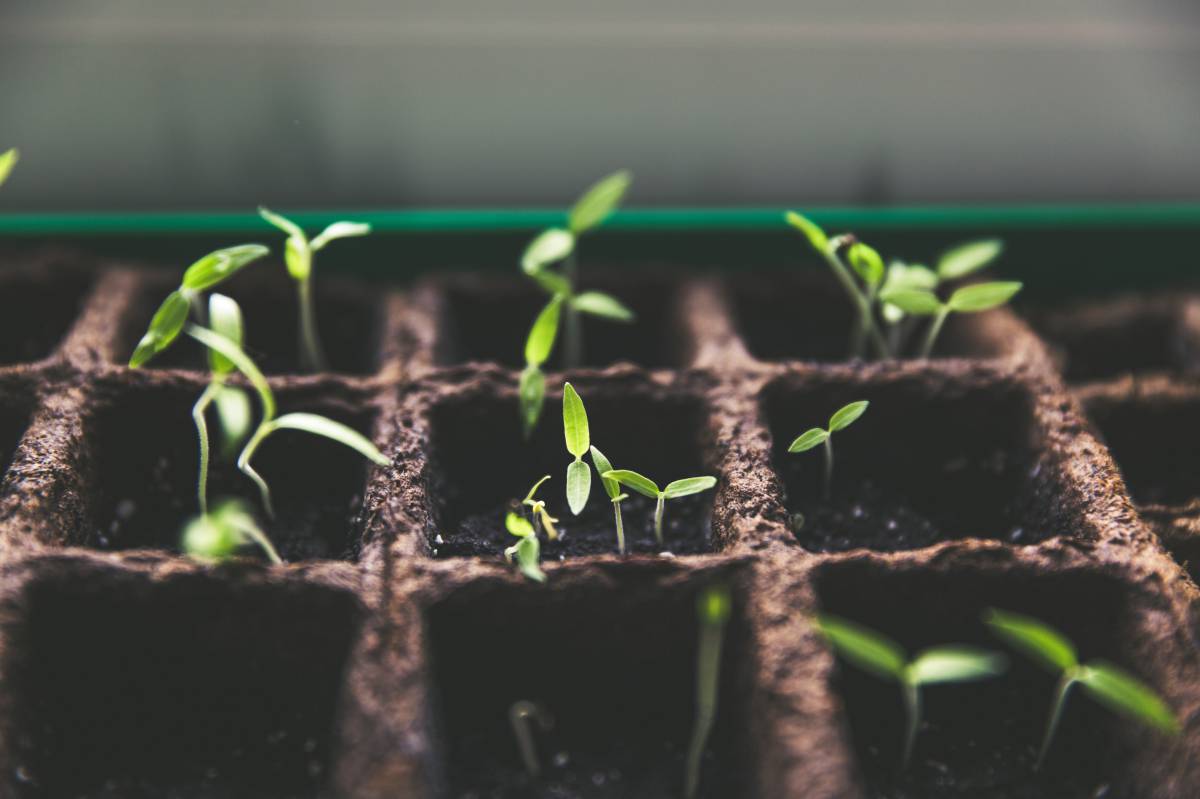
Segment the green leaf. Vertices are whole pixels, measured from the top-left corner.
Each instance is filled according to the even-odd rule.
[[[859,419],[866,412],[870,402],[865,400],[852,402],[844,406],[834,413],[830,419],[828,430],[831,433],[844,429]]]
[[[335,240],[340,239],[366,236],[372,232],[371,224],[342,221],[330,224],[325,230],[310,242],[310,247],[313,252],[321,251],[326,245]]]
[[[620,170],[602,179],[589,188],[574,205],[569,214],[568,226],[574,234],[579,235],[601,224],[619,205],[632,181],[632,174],[627,170]]]
[[[215,512],[207,514],[202,514],[191,519],[186,525],[183,532],[182,547],[185,553],[192,557],[204,560],[221,561],[233,556],[243,541],[235,528],[222,519],[221,515]]]
[[[515,512],[509,511],[506,516],[505,525],[508,532],[513,535],[522,538],[536,535],[533,525],[528,519]]]
[[[918,685],[937,683],[974,681],[993,677],[1003,673],[1007,666],[1007,660],[1002,654],[965,646],[944,646],[927,650],[918,655],[907,667],[908,679]]]
[[[191,265],[185,272],[182,281],[181,287],[193,291],[201,291],[214,287],[245,267],[269,254],[269,248],[258,244],[244,244],[218,250],[204,256]]]
[[[532,279],[541,286],[546,293],[552,296],[569,296],[572,292],[571,284],[569,280],[555,271],[548,269],[544,269],[531,275]]]
[[[570,382],[564,384],[563,405],[563,416],[565,441],[568,452],[578,459],[588,452],[590,444],[588,420],[582,400]]]
[[[558,228],[551,228],[542,232],[529,243],[521,257],[522,268],[525,273],[532,276],[541,271],[545,266],[558,262],[570,255],[574,248],[575,238],[571,232]]]
[[[997,307],[1006,303],[1023,287],[1021,282],[991,282],[962,287],[954,292],[949,299],[948,305],[954,312],[981,312]]]
[[[190,304],[183,292],[177,290],[169,294],[157,310],[146,332],[137,345],[129,363],[129,367],[136,368],[141,367],[153,357],[168,348],[176,339],[186,323],[190,308]]]
[[[251,431],[252,423],[252,415],[250,399],[245,391],[235,386],[222,386],[217,392],[213,399],[219,422],[223,451],[227,453],[233,452],[240,443],[245,440]]]
[[[275,413],[275,401],[273,393],[266,378],[250,358],[232,341],[206,328],[191,324],[186,327],[186,333],[211,349],[215,349],[231,361],[253,386],[258,394],[263,405],[263,417],[265,421],[271,420]]]
[[[209,326],[214,332],[227,338],[239,347],[243,347],[243,321],[240,306],[231,298],[214,292],[209,298]],[[210,349],[209,354],[210,369],[215,374],[221,376],[231,373],[235,368],[234,364],[218,352]]]
[[[943,254],[937,265],[937,273],[942,280],[956,280],[971,274],[983,268],[999,256],[1003,249],[1003,243],[995,238],[970,242],[956,246]]]
[[[549,357],[553,349],[559,325],[561,307],[563,300],[562,295],[556,295],[550,301],[538,314],[528,336],[525,347],[525,357],[527,365],[541,366]]]
[[[1175,733],[1179,732],[1179,723],[1170,709],[1151,688],[1115,666],[1101,661],[1092,661],[1082,667],[1076,679],[1093,696],[1111,709],[1137,719],[1166,732]]]
[[[545,375],[538,367],[531,364],[526,366],[520,376],[518,391],[519,395],[520,414],[524,433],[527,438],[536,426],[544,403],[545,391]]]
[[[912,289],[932,291],[939,285],[939,278],[932,270],[922,265],[909,265],[900,261],[893,261],[888,268],[887,277],[884,284],[884,290]]]
[[[537,491],[541,485],[552,478],[551,475],[547,474],[534,483],[523,500],[523,504],[527,504],[532,503]]]
[[[931,291],[901,288],[892,290],[884,290],[880,295],[881,301],[894,305],[906,313],[914,315],[931,315],[936,314],[941,310],[942,304],[935,294]]]
[[[794,211],[787,211],[785,215],[785,219],[789,225],[801,231],[807,238],[813,248],[819,252],[824,253],[828,247],[829,239],[825,232],[817,225],[806,217]]]
[[[0,154],[0,186],[5,183],[19,159],[19,152],[15,147]]]
[[[326,417],[309,413],[290,413],[279,417],[270,422],[271,429],[288,429],[300,431],[324,437],[344,445],[358,452],[376,464],[386,466],[391,462],[363,435],[346,425]]]
[[[732,597],[728,586],[721,584],[706,587],[697,598],[697,613],[700,623],[709,626],[722,626],[729,618],[732,606]]]
[[[307,239],[302,229],[296,224],[282,215],[273,212],[264,206],[259,206],[258,211],[259,215],[265,220],[278,229],[286,233],[289,238],[293,238]]]
[[[1055,629],[1033,618],[990,608],[985,614],[985,621],[996,635],[1025,654],[1058,672],[1068,672],[1078,665],[1077,653],[1071,642]]]
[[[290,237],[285,241],[284,259],[289,274],[294,280],[301,281],[307,280],[311,276],[312,268],[312,251],[308,242],[302,237]]]
[[[702,476],[681,479],[669,483],[663,488],[662,493],[668,499],[678,498],[700,493],[712,489],[717,483],[717,478],[710,476]]]
[[[546,582],[546,575],[540,568],[540,543],[536,536],[529,536],[521,539],[516,546],[516,556],[520,570],[529,579],[541,583]]]
[[[612,296],[597,291],[589,291],[576,295],[571,301],[572,308],[581,312],[621,322],[631,322],[634,318],[634,313]]]
[[[851,621],[823,613],[816,621],[818,628],[842,657],[861,668],[878,676],[899,681],[903,678],[906,662],[905,654],[901,647],[889,638]]]
[[[807,451],[816,447],[824,443],[829,437],[828,431],[820,428],[811,428],[796,438],[788,448],[788,452],[793,453],[797,453]]]
[[[885,271],[883,260],[876,250],[863,242],[856,242],[849,247],[848,258],[850,265],[865,283],[870,286],[875,286],[881,283],[884,277]]]
[[[620,469],[602,473],[601,477],[615,480],[619,483],[647,497],[657,499],[660,493],[656,484],[648,478],[632,470]]]
[[[615,499],[620,496],[620,484],[615,480],[603,478],[604,473],[612,471],[612,466],[608,459],[595,446],[591,446],[590,449],[593,464],[597,474],[601,476],[601,481],[605,491],[610,499]]]
[[[591,481],[591,471],[587,464],[577,459],[568,465],[566,479],[566,496],[570,510],[575,515],[579,515],[584,509],[590,495]]]

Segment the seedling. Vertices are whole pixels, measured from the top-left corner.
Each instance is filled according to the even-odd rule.
[[[656,501],[654,520],[655,535],[659,546],[663,546],[663,518],[665,501],[697,494],[713,488],[717,482],[716,477],[708,476],[692,477],[673,481],[660,490],[652,480],[634,471],[621,469],[608,471],[601,474],[602,479],[610,479]]]
[[[1096,700],[1110,709],[1170,734],[1179,733],[1179,722],[1160,697],[1149,687],[1110,663],[1098,660],[1080,663],[1074,645],[1057,630],[1036,619],[1022,615],[991,609],[985,615],[985,620],[996,635],[1040,665],[1058,674],[1059,678],[1034,769],[1041,768],[1060,722],[1068,692],[1077,683]]]
[[[823,444],[825,455],[825,466],[823,482],[823,498],[828,501],[831,495],[831,491],[834,460],[832,440],[833,433],[845,429],[863,415],[869,406],[869,400],[851,402],[838,410],[831,416],[828,428],[813,427],[797,437],[788,448],[789,453],[805,452]]]
[[[948,645],[926,649],[910,661],[900,645],[885,636],[848,620],[825,613],[817,618],[817,626],[840,655],[847,661],[879,678],[894,681],[900,686],[907,718],[901,766],[906,767],[910,761],[922,715],[920,690],[924,685],[976,681],[997,676],[1007,668],[1007,661],[1004,655],[962,645]]]
[[[931,356],[935,342],[946,320],[951,313],[975,313],[990,310],[1006,303],[1023,287],[1020,282],[1005,281],[974,284],[956,289],[944,303],[933,290],[898,289],[885,292],[882,296],[883,300],[914,316],[932,316],[932,321],[928,328],[919,357],[927,359]]]
[[[715,585],[707,588],[697,597],[697,611],[699,626],[696,681],[696,702],[697,712],[688,749],[685,776],[685,799],[694,799],[698,791],[702,755],[713,725],[717,709],[719,674],[725,628],[730,615],[731,598],[728,586]]]
[[[244,502],[237,499],[227,499],[220,502],[209,512],[204,512],[190,520],[185,527],[183,537],[183,548],[186,553],[199,559],[217,561],[225,560],[233,556],[239,548],[251,544],[259,546],[273,564],[281,564],[282,560],[266,535],[261,529]]]
[[[536,749],[533,731],[531,727],[531,720],[537,724],[541,731],[545,732],[553,727],[553,719],[547,711],[536,703],[526,700],[518,700],[511,705],[509,711],[509,719],[515,736],[522,761],[526,770],[533,779],[539,778],[541,771]]]
[[[551,516],[546,509],[544,501],[535,499],[536,492],[544,482],[551,479],[551,475],[545,475],[532,486],[526,496],[522,501],[522,505],[530,508],[531,519],[536,523],[540,523],[549,540],[556,540],[559,536],[555,526],[559,520]]]
[[[597,474],[601,476],[601,482],[613,506],[619,554],[624,555],[626,552],[623,522],[620,503],[629,497],[623,493],[618,482],[612,479],[603,477],[605,473],[612,471],[611,464],[601,451],[594,446],[590,446],[593,465],[596,470]]]
[[[19,159],[19,152],[15,147],[0,154],[0,186],[5,183]]]
[[[517,543],[505,549],[504,556],[511,563],[515,558],[522,573],[528,578],[537,582],[545,582],[547,576],[540,568],[540,544],[533,523],[528,519],[510,510],[506,516],[505,523],[507,531],[519,539]]]
[[[258,212],[265,220],[288,235],[285,246],[285,262],[289,274],[297,283],[299,310],[299,333],[301,366],[308,371],[323,371],[327,364],[318,333],[312,290],[313,263],[315,254],[336,239],[365,236],[372,231],[369,224],[342,221],[333,223],[317,236],[310,241],[301,228],[290,220],[261,206]]]
[[[590,437],[587,417],[583,402],[576,391],[570,383],[564,383],[563,408],[564,435],[567,450],[575,458],[568,466],[566,476],[566,496],[570,510],[576,517],[583,511],[590,495],[591,481],[591,472],[582,458],[590,449]]]
[[[519,387],[520,412],[524,434],[528,438],[536,426],[544,403],[545,387],[545,375],[541,368],[551,354],[557,336],[563,296],[555,294],[537,316],[525,344],[525,355],[526,365],[520,376]]]

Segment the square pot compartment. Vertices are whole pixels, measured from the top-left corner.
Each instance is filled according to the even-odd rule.
[[[0,366],[41,361],[54,354],[73,326],[83,307],[84,301],[93,284],[93,276],[62,254],[50,253],[19,261],[22,267],[0,271]]]
[[[857,319],[852,302],[832,275],[815,267],[807,269],[781,270],[756,274],[748,273],[725,281],[736,329],[750,355],[761,362],[791,361],[842,362],[849,360],[851,335]],[[933,358],[996,358],[1008,355],[1010,342],[1004,337],[991,333],[984,322],[987,314],[951,314],[941,331],[933,352]],[[918,346],[926,324],[923,320],[907,340],[906,357],[911,357],[914,346]]]
[[[105,799],[253,796],[265,799],[292,799],[321,796],[329,767],[332,733],[343,668],[358,625],[359,606],[352,594],[287,578],[275,583],[223,579],[215,573],[148,575],[61,559],[45,562],[20,593],[20,616],[6,627],[10,642],[3,655],[4,683],[11,687],[10,711],[5,717],[9,764],[5,772],[6,796]]]
[[[211,291],[231,296],[242,308],[245,330],[244,349],[266,375],[305,375],[299,364],[299,311],[296,283],[287,276],[282,263],[254,264]],[[379,292],[325,277],[318,272],[313,283],[318,332],[329,364],[329,372],[358,376],[375,374],[380,365],[384,313]],[[161,302],[177,286],[178,276],[147,276],[119,329],[115,350],[122,365],[135,348]],[[150,369],[183,369],[208,372],[207,351],[200,343],[182,335],[179,341],[144,367]]]
[[[156,381],[152,379],[135,385],[109,387],[85,421],[85,432],[91,447],[87,477],[90,526],[80,532],[77,543],[109,551],[148,548],[177,551],[184,523],[197,513],[198,438],[190,413],[205,384],[201,382]],[[282,430],[269,437],[254,456],[253,465],[271,487],[276,519],[266,519],[256,485],[235,467],[236,453],[223,455],[213,412],[208,415],[211,452],[208,491],[210,507],[224,497],[240,497],[247,502],[284,560],[316,559],[355,559],[359,546],[360,511],[369,462],[356,452],[332,440],[296,431]],[[333,391],[275,390],[279,413],[298,411],[319,413],[349,425],[370,438],[374,416],[369,402],[354,395],[339,396]],[[256,421],[260,410],[255,396],[252,400]],[[246,553],[258,558],[258,549],[246,549]]]
[[[860,379],[847,374],[810,373],[786,375],[766,387],[760,400],[773,440],[773,460],[794,534],[805,549],[824,552],[865,548],[887,551],[917,549],[951,539],[986,538],[1026,546],[1079,527],[1060,503],[1065,478],[1035,411],[1033,389],[1004,374],[949,367],[935,370],[915,369]],[[833,434],[834,466],[831,501],[822,499],[824,456],[821,447],[801,453],[788,453],[790,442],[811,427],[826,427],[831,414],[848,402],[867,399],[871,406],[855,424]]]
[[[515,540],[504,528],[505,513],[523,498],[537,478],[552,475],[538,491],[563,534],[558,542],[542,541],[543,561],[593,554],[616,554],[617,548],[613,507],[587,454],[584,458],[592,473],[591,495],[582,514],[573,517],[565,500],[565,470],[573,459],[564,446],[560,389],[549,390],[538,427],[528,441],[521,433],[515,389],[489,382],[478,389],[437,400],[430,412],[430,459],[426,485],[434,526],[429,544],[436,556],[479,556],[497,559]],[[588,415],[591,439],[616,468],[634,468],[662,486],[678,478],[711,474],[702,447],[707,427],[702,400],[690,394],[664,391],[647,383],[596,382],[576,383]],[[627,552],[691,554],[713,550],[711,523],[714,490],[666,502],[664,517],[664,546],[657,545],[653,530],[654,500],[626,490],[630,496],[621,504]]]
[[[488,361],[512,369],[524,368],[524,345],[536,317],[546,305],[550,297],[529,279],[466,276],[455,279],[432,281],[427,290],[438,295],[434,362],[444,366]],[[690,342],[686,341],[680,308],[678,280],[652,274],[602,272],[593,278],[585,267],[581,290],[601,290],[617,298],[636,315],[630,324],[583,315],[584,367],[604,367],[617,362],[629,362],[647,368],[684,367],[690,354]],[[563,368],[564,321],[560,321],[559,335],[545,370]]]
[[[820,611],[844,617],[887,635],[904,647],[910,658],[927,647],[963,643],[1007,654],[1009,670],[998,678],[968,683],[931,685],[922,688],[923,722],[908,769],[900,768],[905,719],[899,685],[872,676],[838,658],[833,684],[842,701],[860,772],[871,797],[941,799],[1008,797],[1057,799],[1144,795],[1140,791],[1167,775],[1136,772],[1138,748],[1151,744],[1158,734],[1110,712],[1077,687],[1072,691],[1042,771],[1033,770],[1058,676],[1008,647],[988,630],[981,616],[990,607],[1028,615],[1048,623],[1072,640],[1083,662],[1101,657],[1138,676],[1141,665],[1161,656],[1135,628],[1150,610],[1138,607],[1123,583],[1097,572],[1044,570],[1033,567],[992,569],[964,564],[937,563],[936,568],[909,563],[895,568],[860,560],[829,564],[817,570],[816,587]]]
[[[456,799],[472,796],[572,799],[653,799],[681,795],[687,746],[694,719],[697,634],[696,595],[713,577],[677,574],[659,578],[636,569],[619,574],[558,571],[547,586],[504,580],[483,580],[459,589],[429,608],[426,619],[447,789],[442,795]],[[717,711],[702,767],[700,797],[754,797],[748,710],[753,657],[736,581],[733,612],[725,630]],[[552,730],[534,733],[543,778],[534,784],[523,768],[508,715],[512,702],[533,701],[555,718]]]

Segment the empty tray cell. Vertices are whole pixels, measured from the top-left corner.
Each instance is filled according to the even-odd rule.
[[[461,589],[429,609],[427,625],[436,690],[448,797],[498,797],[658,799],[681,795],[685,757],[695,715],[697,628],[695,597],[704,584],[702,579],[659,581],[632,574],[582,583],[559,571],[549,587],[497,582]],[[700,797],[753,797],[747,714],[751,653],[737,598],[726,630],[719,676],[719,702],[702,767]],[[534,732],[542,778],[534,783],[525,772],[509,719],[510,708],[517,701],[532,702],[554,720],[551,728]]]
[[[467,278],[439,283],[442,300],[436,328],[435,361],[443,366],[474,362],[493,362],[512,368],[524,367],[524,345],[536,317],[549,301],[547,294],[527,279]],[[634,321],[627,323],[585,314],[581,316],[584,347],[582,367],[601,367],[624,361],[648,368],[683,366],[686,355],[679,309],[677,280],[635,274],[617,278],[611,273],[599,280],[584,279],[583,290],[599,290],[613,295],[635,314]],[[562,369],[565,346],[565,308],[554,351],[545,368]]]
[[[35,267],[0,273],[0,365],[34,362],[51,356],[63,340],[81,311],[84,298],[92,284],[91,278],[84,272],[71,268],[63,268],[56,257],[47,257]]]
[[[184,522],[197,513],[198,438],[190,413],[203,385],[197,381],[191,390],[176,383],[147,385],[116,390],[103,399],[86,423],[90,452],[90,528],[84,531],[83,545],[115,550],[150,548],[177,551]],[[369,462],[356,452],[327,438],[285,429],[271,435],[256,453],[252,465],[270,485],[277,518],[269,521],[263,513],[257,488],[235,465],[237,452],[222,452],[215,415],[210,410],[209,427],[212,451],[208,488],[210,506],[226,496],[246,499],[284,560],[355,558],[358,547],[359,514]],[[349,425],[370,437],[373,418],[360,400],[326,394],[315,399],[302,392],[281,391],[276,394],[280,414],[299,411],[319,413]]]
[[[299,321],[297,284],[286,277],[282,264],[267,263],[254,265],[214,290],[237,300],[244,315],[246,352],[265,374],[301,374]],[[330,372],[351,375],[370,375],[379,368],[383,313],[378,293],[318,276],[314,277],[314,297],[318,333]],[[164,278],[147,281],[122,326],[118,356],[124,358],[131,354],[159,305],[176,284]],[[150,362],[150,368],[207,370],[205,349],[197,342],[185,337]],[[276,275],[254,274],[257,269],[279,271]]]
[[[748,274],[726,282],[732,301],[736,327],[749,353],[760,361],[790,361],[838,362],[850,359],[852,331],[857,324],[853,306],[845,292],[831,276],[814,269]],[[1003,334],[990,330],[986,321],[995,311],[984,314],[952,315],[940,333],[933,353],[933,357],[997,358],[1008,354],[1008,342]],[[904,336],[899,339],[902,354],[909,357],[918,351],[926,322],[922,321],[904,330]]]
[[[15,697],[6,723],[10,765],[5,796],[124,799],[255,796],[270,799],[317,797],[326,781],[335,711],[345,662],[360,615],[354,596],[341,591],[289,582],[273,584],[178,574],[166,579],[89,569],[80,573],[61,560],[28,585],[21,599],[21,617],[7,632],[21,645],[4,649],[4,679]]]
[[[807,377],[787,376],[766,388],[763,403],[772,435],[774,468],[781,479],[793,532],[802,546],[812,551],[839,551],[863,547],[885,551],[915,549],[950,539],[988,538],[1026,545],[1075,529],[1061,502],[1061,461],[1048,449],[1034,410],[1034,398],[1023,384],[996,374],[956,370],[914,371],[872,380],[816,375]],[[858,399],[871,402],[862,418],[831,436],[834,461],[830,499],[824,497],[825,458],[822,446],[804,452],[788,453],[789,444],[810,428],[827,426],[833,412]]]
[[[872,797],[920,797],[927,799],[1010,797],[1058,799],[1140,795],[1145,782],[1130,794],[1123,789],[1138,784],[1131,767],[1138,741],[1152,742],[1157,735],[1104,709],[1080,688],[1069,696],[1058,732],[1040,773],[1034,767],[1058,676],[1010,648],[988,631],[981,617],[991,607],[1032,616],[1056,628],[1073,641],[1083,662],[1100,657],[1139,674],[1138,666],[1157,656],[1122,642],[1139,638],[1132,631],[1137,619],[1150,611],[1134,606],[1121,583],[1097,573],[1005,568],[994,572],[963,564],[937,570],[911,565],[893,569],[853,560],[820,569],[816,584],[821,611],[849,619],[896,640],[911,658],[927,647],[960,643],[1006,654],[1009,670],[998,678],[968,683],[931,685],[922,688],[923,719],[909,767],[901,769],[905,716],[899,685],[871,675],[839,659],[834,682],[842,700],[861,771]]]
[[[547,396],[540,424],[528,442],[521,433],[515,391],[486,384],[479,390],[444,398],[433,407],[431,418],[431,459],[427,488],[436,524],[431,545],[437,556],[474,555],[496,558],[515,540],[504,528],[505,513],[521,501],[535,481],[548,474],[536,497],[546,501],[548,511],[559,520],[560,540],[543,542],[542,559],[617,552],[614,511],[587,454],[592,480],[590,499],[580,516],[572,516],[565,499],[566,468],[573,459],[565,449],[560,390]],[[707,428],[700,401],[691,395],[670,393],[639,383],[637,388],[616,383],[576,384],[588,413],[591,440],[617,469],[632,468],[662,486],[676,479],[711,474],[701,453],[701,442]],[[628,552],[689,554],[711,550],[711,514],[714,490],[667,501],[664,513],[664,547],[657,544],[654,533],[655,501],[630,490],[621,508]]]

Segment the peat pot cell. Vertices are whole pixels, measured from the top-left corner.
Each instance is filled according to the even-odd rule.
[[[84,297],[90,288],[91,280],[82,273],[51,270],[41,276],[25,272],[9,275],[0,275],[0,365],[33,362],[49,357],[60,344],[72,326],[82,307]]]
[[[435,357],[440,365],[454,365],[471,362],[494,362],[510,368],[523,368],[525,343],[535,318],[548,302],[547,295],[529,281],[478,279],[444,283]],[[584,367],[604,367],[623,360],[647,368],[681,367],[686,356],[680,330],[677,285],[674,281],[635,277],[585,286],[612,294],[635,314],[634,322],[624,323],[583,314]],[[563,367],[564,329],[561,325],[554,351],[545,368],[555,370]]]
[[[24,615],[13,634],[21,645],[5,649],[5,683],[16,697],[6,737],[12,743],[11,796],[102,799],[253,797],[287,799],[318,796],[328,773],[331,733],[344,665],[357,622],[357,606],[350,594],[314,586],[234,585],[201,576],[156,582],[64,573],[32,583],[24,599]]]
[[[1033,399],[1022,385],[999,378],[981,382],[932,373],[918,373],[898,379],[869,382],[831,380],[783,381],[767,388],[764,401],[774,444],[774,465],[782,481],[791,524],[799,544],[812,551],[841,551],[863,547],[885,551],[916,549],[950,539],[990,538],[1024,546],[1072,529],[1060,502],[1059,470],[1053,467],[1052,453],[1039,453],[1041,440],[1032,411]],[[825,460],[822,447],[794,454],[786,451],[793,440],[811,427],[826,426],[832,413],[847,403],[867,399],[871,406],[857,422],[833,434],[834,466],[830,500],[823,499]]]
[[[686,751],[694,719],[697,639],[695,597],[699,582],[665,586],[637,579],[611,584],[548,589],[533,585],[493,585],[452,596],[429,609],[427,628],[432,651],[448,796],[538,799],[664,799],[681,796]],[[749,755],[745,753],[749,671],[747,636],[736,598],[732,616],[726,628],[716,717],[702,766],[701,797],[751,797]],[[517,701],[532,702],[554,720],[549,730],[535,729],[535,744],[542,774],[536,781],[527,776],[509,718],[510,707]]]
[[[1007,654],[1008,670],[998,678],[971,683],[931,685],[922,688],[923,719],[908,768],[901,767],[906,718],[899,687],[839,660],[834,680],[843,704],[860,771],[872,797],[915,799],[1019,798],[1072,799],[1145,794],[1107,790],[1129,779],[1136,741],[1154,735],[1098,706],[1083,690],[1073,691],[1043,768],[1035,774],[1034,767],[1058,676],[1011,650],[987,630],[981,616],[990,607],[1028,615],[1052,625],[1073,640],[1083,661],[1102,657],[1128,670],[1156,654],[1132,652],[1120,646],[1135,616],[1122,585],[1098,574],[1012,571],[996,574],[969,567],[950,572],[928,572],[918,568],[892,572],[860,561],[827,566],[818,574],[817,589],[821,611],[854,621],[894,639],[911,657],[927,647],[961,643]]]
[[[738,331],[748,352],[760,361],[789,361],[841,362],[848,359],[856,318],[849,298],[831,276],[812,270],[808,271],[788,271],[740,277],[725,284],[731,296]],[[1003,344],[987,336],[980,326],[980,315],[951,315],[940,333],[933,354],[935,358],[950,357],[993,358],[1005,355]],[[912,354],[919,345],[923,323],[905,338],[904,354]]]
[[[198,512],[196,489],[198,469],[198,442],[190,411],[201,390],[194,393],[175,388],[139,388],[109,399],[88,422],[91,445],[91,525],[84,544],[102,549],[154,548],[177,551],[184,522]],[[209,432],[213,444],[208,487],[209,503],[228,497],[241,497],[249,503],[283,559],[290,561],[322,558],[351,559],[358,553],[356,533],[368,462],[353,450],[327,439],[295,431],[280,431],[268,438],[254,457],[253,465],[271,487],[276,519],[268,520],[262,512],[258,490],[249,478],[235,468],[236,453],[221,452],[217,422],[210,411]],[[372,426],[369,413],[346,413],[342,405],[290,401],[288,392],[279,392],[276,397],[282,412],[301,411],[320,413],[347,424],[368,435]]]
[[[516,396],[480,393],[445,401],[433,411],[431,473],[428,486],[437,525],[431,545],[437,556],[480,556],[496,558],[515,540],[504,528],[505,513],[544,475],[552,475],[537,491],[551,515],[559,519],[560,540],[543,542],[543,560],[617,552],[614,511],[587,454],[584,459],[592,470],[592,488],[587,506],[579,516],[572,516],[565,499],[566,468],[573,458],[565,450],[560,392],[547,397],[540,424],[528,442],[520,431]],[[700,455],[700,437],[705,426],[699,402],[689,397],[655,398],[614,388],[600,393],[580,386],[589,419],[591,439],[616,468],[633,468],[662,486],[678,478],[709,474]],[[710,551],[713,490],[666,502],[663,531],[665,548],[678,555]],[[653,521],[655,501],[631,491],[621,505],[627,552],[656,554],[664,549],[656,543]]]
[[[281,275],[274,279],[248,274],[237,276],[216,290],[238,301],[244,316],[246,352],[265,374],[303,374],[299,359],[298,301],[294,283]],[[352,375],[369,375],[378,370],[383,322],[382,305],[368,294],[342,284],[330,284],[319,276],[313,279],[318,332],[331,372]],[[154,287],[142,292],[141,301],[135,304],[122,331],[122,346],[117,348],[118,358],[127,358],[144,332],[156,309],[172,288],[155,280]],[[205,350],[199,343],[185,337],[149,363],[149,368],[174,368],[208,371]],[[262,267],[268,269],[282,265],[268,264]]]

